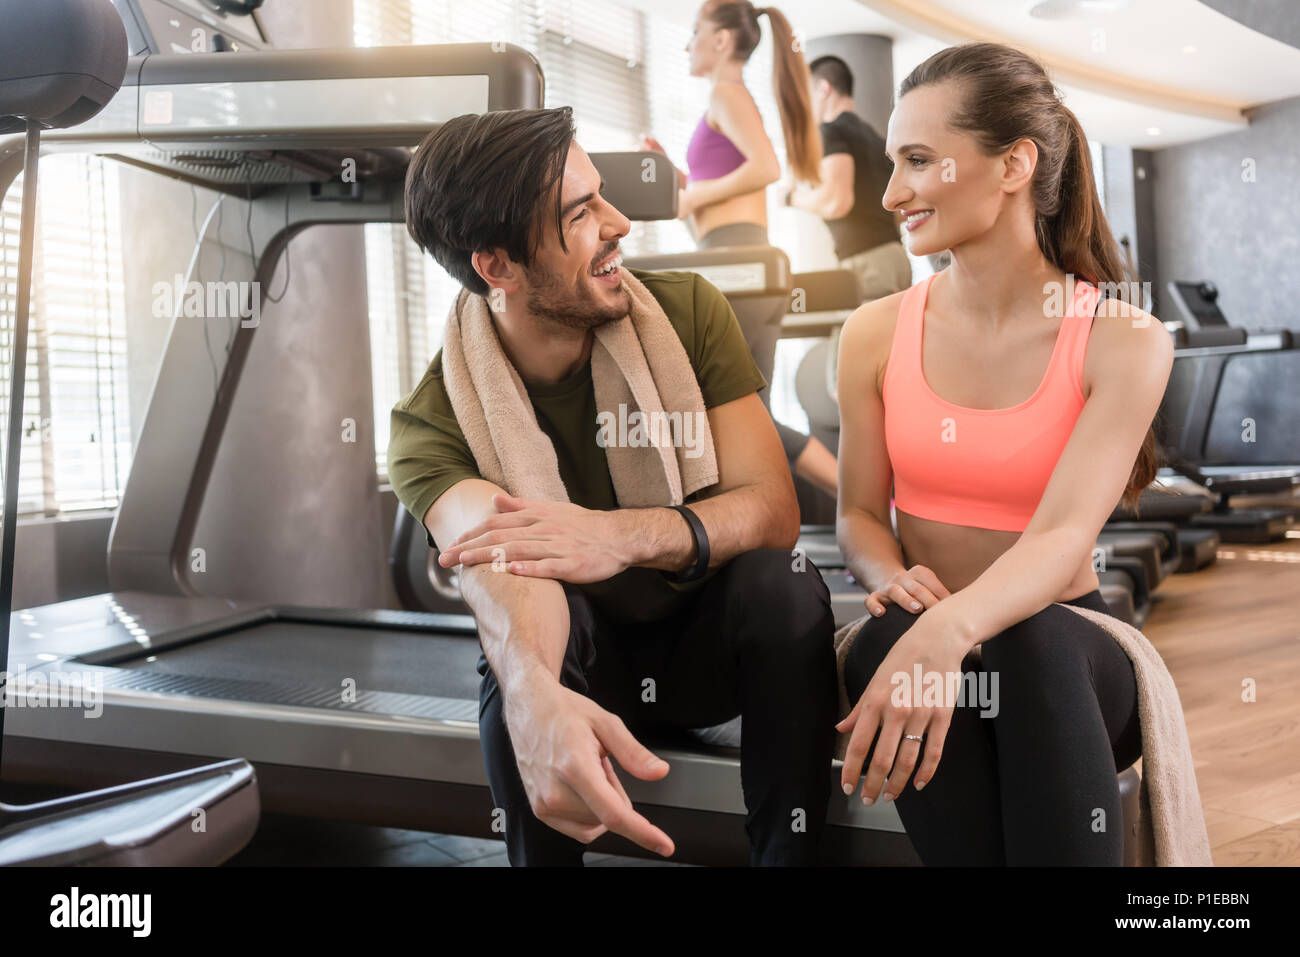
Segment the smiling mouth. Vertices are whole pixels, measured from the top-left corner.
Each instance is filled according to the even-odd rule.
[[[595,278],[608,280],[612,276],[617,276],[619,268],[622,266],[623,260],[621,255],[616,251],[598,267],[589,272]]]

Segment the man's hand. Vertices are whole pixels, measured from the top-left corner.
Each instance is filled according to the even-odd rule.
[[[670,766],[639,743],[617,716],[551,679],[530,684],[528,692],[506,698],[506,720],[522,780],[534,815],[548,826],[586,845],[607,831],[621,835],[651,851],[668,857],[676,850],[671,838],[636,811],[614,772],[611,756],[627,771],[642,780],[660,780],[667,774]]]
[[[634,559],[627,536],[620,533],[620,525],[614,512],[587,509],[570,503],[518,498],[501,492],[493,496],[492,501],[498,512],[456,538],[440,551],[438,562],[444,567],[503,562],[506,570],[518,575],[547,578],[578,584],[603,581],[633,566]]]

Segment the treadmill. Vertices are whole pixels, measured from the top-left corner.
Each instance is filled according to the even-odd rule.
[[[44,673],[75,668],[102,683],[103,714],[91,722],[66,709],[17,709],[9,717],[5,776],[14,780],[61,787],[104,786],[216,759],[242,758],[254,765],[265,811],[494,838],[491,801],[478,743],[474,621],[465,615],[383,609],[309,608],[205,594],[189,560],[195,523],[257,326],[239,326],[214,394],[196,386],[212,377],[199,324],[173,322],[109,544],[109,593],[18,611],[13,618],[13,658],[28,665],[19,692],[40,684]],[[403,222],[402,182],[411,147],[441,122],[460,113],[541,105],[543,80],[537,60],[520,48],[483,43],[373,49],[262,51],[252,54],[147,54],[129,59],[121,91],[91,124],[47,136],[46,150],[97,154],[242,199],[251,198],[247,224],[256,251],[252,276],[266,289],[291,236],[318,223]],[[680,860],[740,864],[749,858],[736,750],[685,738],[653,743],[674,771],[662,782],[623,782],[644,813],[674,836]],[[826,848],[836,860],[854,863],[914,863],[916,859],[893,806],[865,807],[833,791]],[[21,169],[21,138],[0,138],[0,195]],[[666,218],[675,213],[673,178],[663,171],[659,204]],[[641,854],[620,837],[605,835],[592,849]],[[341,157],[357,160],[358,183],[337,181]]]
[[[1293,413],[1300,395],[1293,387],[1300,369],[1300,354],[1290,330],[1251,332],[1229,325],[1217,303],[1218,291],[1211,282],[1172,281],[1168,285],[1169,299],[1181,317],[1166,324],[1175,340],[1175,362],[1161,410],[1163,444],[1171,467],[1167,471],[1194,482],[1211,502],[1210,510],[1193,510],[1183,521],[1203,535],[1214,531],[1227,543],[1264,543],[1281,540],[1296,524],[1300,508],[1283,506],[1243,508],[1230,505],[1233,496],[1293,495],[1300,480],[1300,436]],[[1241,441],[1242,419],[1255,419],[1257,442]]]
[[[95,717],[100,689],[84,674],[49,666],[58,656],[20,648],[10,655],[11,619],[27,336],[33,264],[41,134],[44,130],[72,128],[91,119],[118,93],[127,61],[127,37],[114,9],[96,0],[50,0],[9,12],[0,47],[0,132],[24,131],[19,155],[5,167],[12,170],[15,162],[24,175],[17,282],[9,376],[2,559],[0,575],[0,754],[3,750],[6,718],[35,709],[68,714],[80,706],[84,717]],[[0,866],[214,865],[229,859],[251,839],[260,815],[257,781],[251,766],[240,758],[88,793],[70,795],[23,806],[0,803]]]

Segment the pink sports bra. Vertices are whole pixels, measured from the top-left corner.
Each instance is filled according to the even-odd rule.
[[[910,287],[902,299],[882,387],[887,449],[893,471],[895,507],[918,517],[950,524],[1022,532],[1031,518],[1084,405],[1083,368],[1093,314],[1100,294],[1096,286],[1077,280],[1045,375],[1034,394],[1020,404],[1004,409],[972,409],[952,404],[931,391],[922,372],[922,342],[925,306],[933,276]]]
[[[742,165],[746,159],[744,155],[725,134],[709,126],[706,113],[701,117],[687,148],[688,182],[721,178]]]

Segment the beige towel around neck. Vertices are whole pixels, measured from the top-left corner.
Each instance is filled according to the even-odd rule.
[[[622,284],[632,302],[628,316],[595,327],[590,361],[598,419],[611,415],[615,437],[621,436],[620,421],[628,422],[627,439],[605,444],[606,459],[620,508],[679,505],[690,495],[719,481],[715,449],[698,381],[681,341],[656,298],[626,269],[620,268]],[[554,501],[571,501],[560,475],[554,446],[540,427],[521,377],[505,354],[485,297],[462,290],[451,309],[445,327],[442,360],[448,394],[456,417],[484,478],[515,496]]]
[[[1061,603],[1101,627],[1116,640],[1132,660],[1137,684],[1142,744],[1142,770],[1139,794],[1138,865],[1143,866],[1213,866],[1213,861],[1180,700],[1175,683],[1157,650],[1139,630],[1112,616],[1089,609]],[[840,718],[847,716],[850,708],[843,677],[845,657],[864,622],[872,618],[869,614],[839,629],[834,638],[839,676]],[[836,757],[843,758],[848,736],[838,735]]]

